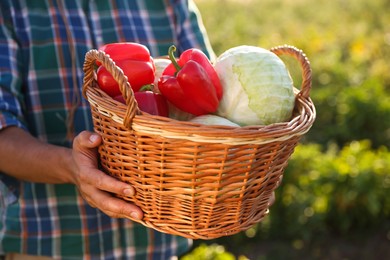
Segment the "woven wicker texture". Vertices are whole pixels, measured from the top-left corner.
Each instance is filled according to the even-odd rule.
[[[195,239],[211,239],[234,234],[249,228],[263,219],[273,201],[273,192],[279,185],[287,163],[302,135],[309,131],[315,119],[315,108],[310,98],[311,80],[311,72],[310,63],[303,52],[291,46],[279,46],[270,50],[278,55],[287,55],[296,59],[302,70],[302,85],[300,90],[296,90],[296,98],[294,114],[290,121],[264,126],[231,127],[227,126],[209,126],[150,115],[140,111],[129,84],[121,69],[103,52],[91,49],[85,56],[83,95],[90,102],[95,131],[103,137],[103,143],[99,149],[102,168],[109,174],[134,186],[136,190],[136,196],[122,198],[139,206],[145,213],[142,221],[135,220],[146,226],[163,232]],[[110,72],[119,84],[127,106],[110,98],[96,84],[95,61],[100,61]]]

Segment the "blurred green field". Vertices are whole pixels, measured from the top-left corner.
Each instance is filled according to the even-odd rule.
[[[390,0],[335,0],[331,1],[285,0],[195,0],[201,12],[213,47],[217,55],[232,47],[240,45],[254,45],[266,48],[288,44],[303,50],[310,60],[313,72],[313,85],[311,96],[317,108],[317,119],[313,127],[295,151],[286,170],[282,185],[278,188],[276,201],[269,216],[261,223],[249,230],[233,236],[209,241],[195,241],[194,250],[182,259],[298,259],[390,259],[390,64]],[[300,67],[292,60],[283,58],[293,76],[296,87],[300,85]]]
[[[361,0],[336,0],[330,1],[320,0],[316,1],[302,0],[252,0],[238,1],[228,0],[212,1],[198,0],[198,5],[204,18],[204,22],[214,49],[217,55],[234,46],[241,45],[253,45],[268,48],[284,44],[293,45],[303,50],[311,61],[313,72],[313,86],[312,97],[318,108],[318,120],[310,134],[316,142],[326,143],[331,139],[341,144],[357,139],[371,139],[375,148],[382,144],[390,146],[390,120],[383,122],[383,118],[389,118],[390,101],[389,97],[390,85],[390,17],[387,13],[390,8],[390,1],[384,0],[365,1]],[[293,64],[289,67],[295,77],[296,85],[300,85],[299,67]]]

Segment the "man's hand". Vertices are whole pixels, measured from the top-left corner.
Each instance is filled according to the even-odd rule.
[[[109,176],[98,169],[98,157],[97,148],[101,142],[101,138],[98,134],[86,131],[81,133],[74,139],[72,155],[74,163],[73,178],[73,182],[77,187],[83,198],[92,206],[98,208],[111,217],[119,218],[122,217],[129,216],[135,219],[142,219],[143,213],[141,209],[135,205],[115,197],[113,194],[116,194],[128,196],[133,196],[135,192],[134,188],[130,185]]]

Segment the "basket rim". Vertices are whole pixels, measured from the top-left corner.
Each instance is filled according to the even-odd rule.
[[[134,116],[131,126],[128,130],[136,131],[138,133],[152,136],[161,136],[166,138],[181,139],[198,142],[213,143],[221,143],[233,145],[254,144],[263,144],[278,141],[285,141],[294,137],[303,135],[309,131],[315,120],[316,114],[315,107],[311,99],[296,95],[295,114],[290,121],[265,125],[253,125],[237,127],[232,126],[212,125],[205,125],[198,123],[186,121],[181,121],[171,118],[161,116],[153,115],[143,112]],[[112,99],[98,87],[95,86],[87,89],[86,96],[91,106],[98,110],[99,113],[112,119],[112,121],[124,127],[124,123],[127,106],[119,102]]]

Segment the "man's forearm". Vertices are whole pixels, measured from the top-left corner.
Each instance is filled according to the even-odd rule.
[[[79,134],[74,140],[73,149],[65,148],[48,144],[40,141],[21,129],[16,127],[10,127],[0,131],[0,171],[19,179],[32,182],[51,183],[55,184],[60,183],[72,183],[76,185],[82,197],[91,205],[98,208],[111,217],[126,217],[131,216],[137,219],[142,219],[143,213],[141,209],[135,205],[127,202],[112,195],[112,193],[124,196],[133,196],[135,192],[134,188],[130,185],[124,182],[117,180],[101,171],[97,167],[97,148],[101,142],[100,136],[86,131]]]
[[[73,164],[71,162],[71,150],[67,148],[51,145],[40,141],[32,136],[24,130],[17,127],[9,127],[0,131],[0,171],[15,178],[32,182],[55,183],[67,183],[71,181],[69,174],[71,170],[70,168]]]

